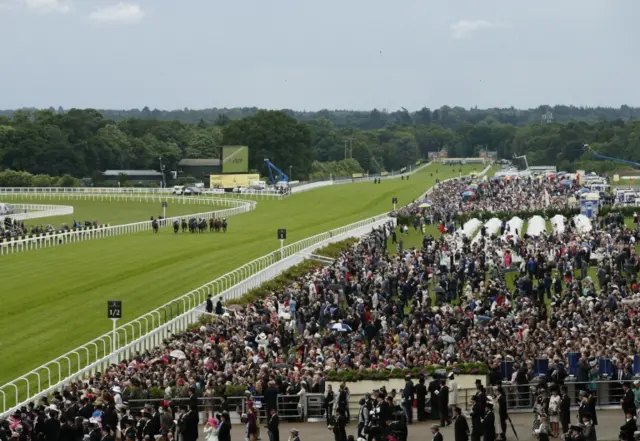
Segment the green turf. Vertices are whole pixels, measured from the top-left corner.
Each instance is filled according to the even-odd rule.
[[[0,315],[0,351],[11,356],[4,358],[0,372],[0,383],[9,380],[109,330],[112,323],[105,317],[106,299],[119,299],[123,301],[124,323],[253,259],[277,249],[276,229],[288,228],[288,243],[381,213],[391,208],[391,197],[398,197],[400,205],[408,203],[439,179],[450,178],[460,167],[439,167],[438,173],[430,166],[412,176],[409,181],[397,179],[375,184],[369,182],[328,187],[291,196],[283,200],[259,200],[256,212],[229,218],[229,233],[208,233],[203,235],[175,234],[165,229],[158,234],[144,233],[86,242],[2,257],[0,272],[3,288],[0,295],[3,305]],[[480,166],[462,166],[463,174],[481,170]],[[193,205],[199,208],[207,205]]]
[[[12,204],[32,204],[69,205],[74,207],[73,215],[40,218],[24,221],[28,225],[36,225],[51,224],[57,227],[64,223],[69,224],[74,220],[81,222],[88,220],[96,220],[100,223],[115,225],[149,220],[151,216],[157,217],[163,214],[160,201],[145,201],[127,200],[114,202],[95,200],[86,200],[74,198],[51,199],[47,198],[37,199],[21,199],[5,196],[0,196],[0,201]],[[223,209],[230,207],[211,203],[185,204],[169,199],[166,213],[167,217],[177,216]]]

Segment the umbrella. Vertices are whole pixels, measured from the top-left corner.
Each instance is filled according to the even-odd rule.
[[[444,293],[444,289],[440,286],[436,286],[438,287],[434,288],[434,292],[437,293]]]
[[[470,189],[474,189],[474,190],[478,188],[478,184],[473,183],[469,185],[468,188]]]
[[[567,179],[560,181],[560,184],[569,186],[573,184],[571,180]]]
[[[448,335],[443,335],[441,338],[441,340],[445,343],[451,344],[455,344],[455,338],[452,337]]]
[[[423,201],[423,202],[419,204],[419,208],[428,208],[432,206],[433,204],[433,202],[431,201]]]
[[[231,304],[233,305],[229,305],[225,308],[232,310],[242,310],[243,308],[243,306],[235,304]]]
[[[513,423],[509,415],[507,415],[508,420],[511,426],[513,432],[517,440],[519,440],[519,438]]]
[[[474,192],[472,191],[468,190],[464,192],[463,191],[462,196],[466,197],[469,197],[474,196]]]
[[[331,330],[333,330],[339,332],[347,332],[352,331],[351,327],[344,323],[336,323],[331,326]]]
[[[186,359],[186,356],[184,352],[180,350],[174,350],[170,352],[169,356],[178,359]]]

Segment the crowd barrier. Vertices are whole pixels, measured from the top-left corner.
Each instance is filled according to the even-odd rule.
[[[276,407],[281,421],[293,422],[326,420],[327,410],[324,393],[306,393],[303,397],[296,395],[277,395]],[[249,399],[245,396],[235,396],[227,397],[214,396],[197,398],[200,415],[200,423],[204,424],[209,415],[225,411],[230,412],[231,422],[235,424],[240,423],[240,413],[247,413],[247,403]],[[513,385],[509,383],[502,383],[508,413],[531,413],[537,396],[535,384]],[[618,381],[602,380],[592,384],[597,410],[607,410],[619,408],[622,397],[622,390]],[[148,406],[160,406],[167,402],[173,407],[189,406],[189,398],[167,396],[162,398],[137,399],[129,399],[128,403],[130,410],[138,410]],[[472,398],[478,391],[474,388],[458,388],[458,406],[469,413],[472,408]],[[366,395],[350,393],[347,411],[353,419],[357,419],[360,407],[359,402]],[[573,412],[579,407],[576,384],[570,377],[566,383]],[[265,419],[268,414],[269,407],[262,396],[256,396],[251,399],[262,406],[258,409],[260,419]],[[429,394],[427,395],[426,410],[431,420],[438,420],[437,409],[434,410]],[[418,417],[415,401],[413,405],[414,419]],[[401,404],[401,395],[396,396],[396,404]],[[575,413],[570,418],[575,419]]]
[[[101,228],[73,229],[50,234],[30,236],[20,239],[13,238],[0,243],[0,255],[52,247],[84,241],[136,233],[153,230],[151,220],[133,223],[110,226],[102,226]],[[229,217],[249,212],[255,209],[256,201],[237,199],[217,199],[213,198],[201,199],[192,199],[176,197],[170,197],[159,195],[142,195],[110,194],[106,195],[90,194],[82,194],[71,196],[85,199],[110,200],[114,201],[121,200],[153,200],[183,203],[188,204],[209,204],[233,206],[233,208],[196,213],[166,218],[159,223],[160,227],[170,227],[175,219],[179,221],[192,217],[205,219]],[[43,193],[30,193],[34,197],[42,197]],[[65,194],[65,198],[70,196]]]
[[[9,217],[15,220],[21,221],[29,219],[69,215],[73,214],[74,210],[73,206],[55,205],[31,204],[10,204],[14,210],[13,214],[0,215],[0,221],[3,221],[5,217]]]
[[[221,297],[225,301],[237,299],[250,290],[275,277],[288,268],[304,260],[309,253],[327,244],[343,240],[348,237],[361,237],[373,228],[391,220],[386,213],[322,233],[294,243],[250,262],[226,274],[167,303],[144,315],[118,327],[115,333],[109,332],[5,384],[0,387],[1,411],[3,415],[31,400],[47,395],[76,379],[102,371],[112,363],[122,359],[129,359],[133,354],[157,347],[167,336],[183,331],[202,316],[204,305],[208,296]]]
[[[17,194],[22,195],[28,193],[45,193],[70,195],[75,194],[118,194],[141,195],[152,195],[173,196],[188,199],[198,199],[203,197],[238,198],[242,198],[246,196],[253,196],[264,199],[280,199],[286,195],[277,190],[267,189],[247,189],[242,193],[218,191],[214,189],[204,189],[200,195],[175,195],[173,188],[167,188],[151,187],[147,188],[129,187],[0,187],[0,199],[5,195]]]

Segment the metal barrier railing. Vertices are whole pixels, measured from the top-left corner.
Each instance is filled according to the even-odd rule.
[[[328,417],[324,394],[308,393],[303,397],[296,395],[278,395],[275,406],[281,420],[291,422],[324,420]],[[572,409],[578,408],[577,398],[582,386],[592,387],[597,409],[619,408],[622,397],[622,388],[620,382],[608,380],[582,384],[571,381],[565,382],[572,402]],[[198,410],[204,412],[207,416],[224,411],[229,412],[233,422],[239,422],[241,414],[246,413],[248,398],[244,396],[230,397],[221,397],[216,396],[198,398]],[[503,384],[508,411],[513,413],[522,412],[531,412],[537,397],[536,384],[527,384],[521,385]],[[166,402],[172,407],[185,406],[189,405],[189,398],[170,398],[164,399],[132,399],[128,400],[129,408],[133,411],[138,410],[146,406],[159,406]],[[471,410],[472,403],[471,397],[476,394],[476,389],[470,388],[458,388],[458,406],[467,411]],[[266,419],[270,409],[269,403],[265,402],[263,397],[257,396],[252,398],[260,419]],[[350,394],[348,405],[348,411],[352,419],[357,417],[359,409],[359,401],[366,395],[362,394]],[[432,408],[431,399],[428,393],[425,407],[429,412]],[[401,389],[396,396],[397,404],[401,404]]]

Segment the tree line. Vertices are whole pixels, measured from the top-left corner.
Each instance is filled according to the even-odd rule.
[[[434,118],[435,110],[417,122],[416,112],[404,120],[389,120],[390,115],[375,111],[367,112],[368,120],[361,127],[336,124],[335,119],[344,113],[360,115],[356,112],[316,112],[311,120],[290,112],[258,110],[250,116],[235,119],[224,116],[211,123],[201,119],[194,123],[141,116],[117,120],[108,117],[111,111],[103,112],[93,109],[73,109],[66,111],[49,110],[15,110],[9,115],[0,115],[0,168],[38,175],[41,182],[48,176],[79,178],[92,178],[95,184],[102,179],[101,172],[108,169],[160,169],[160,157],[167,170],[174,170],[181,158],[218,158],[221,145],[249,145],[249,168],[265,174],[264,158],[268,158],[285,172],[292,171],[292,178],[303,180],[347,173],[393,171],[428,157],[429,153],[446,149],[450,157],[475,157],[482,150],[496,151],[501,159],[526,154],[530,165],[557,165],[560,169],[573,170],[580,168],[602,172],[620,168],[617,163],[595,160],[582,150],[585,143],[601,154],[640,162],[640,122],[632,118],[602,119],[594,122],[571,120],[564,124],[555,122],[528,124],[502,122],[488,117],[476,122],[463,121],[450,125],[442,123],[442,112]],[[574,108],[584,112],[596,110]]]

